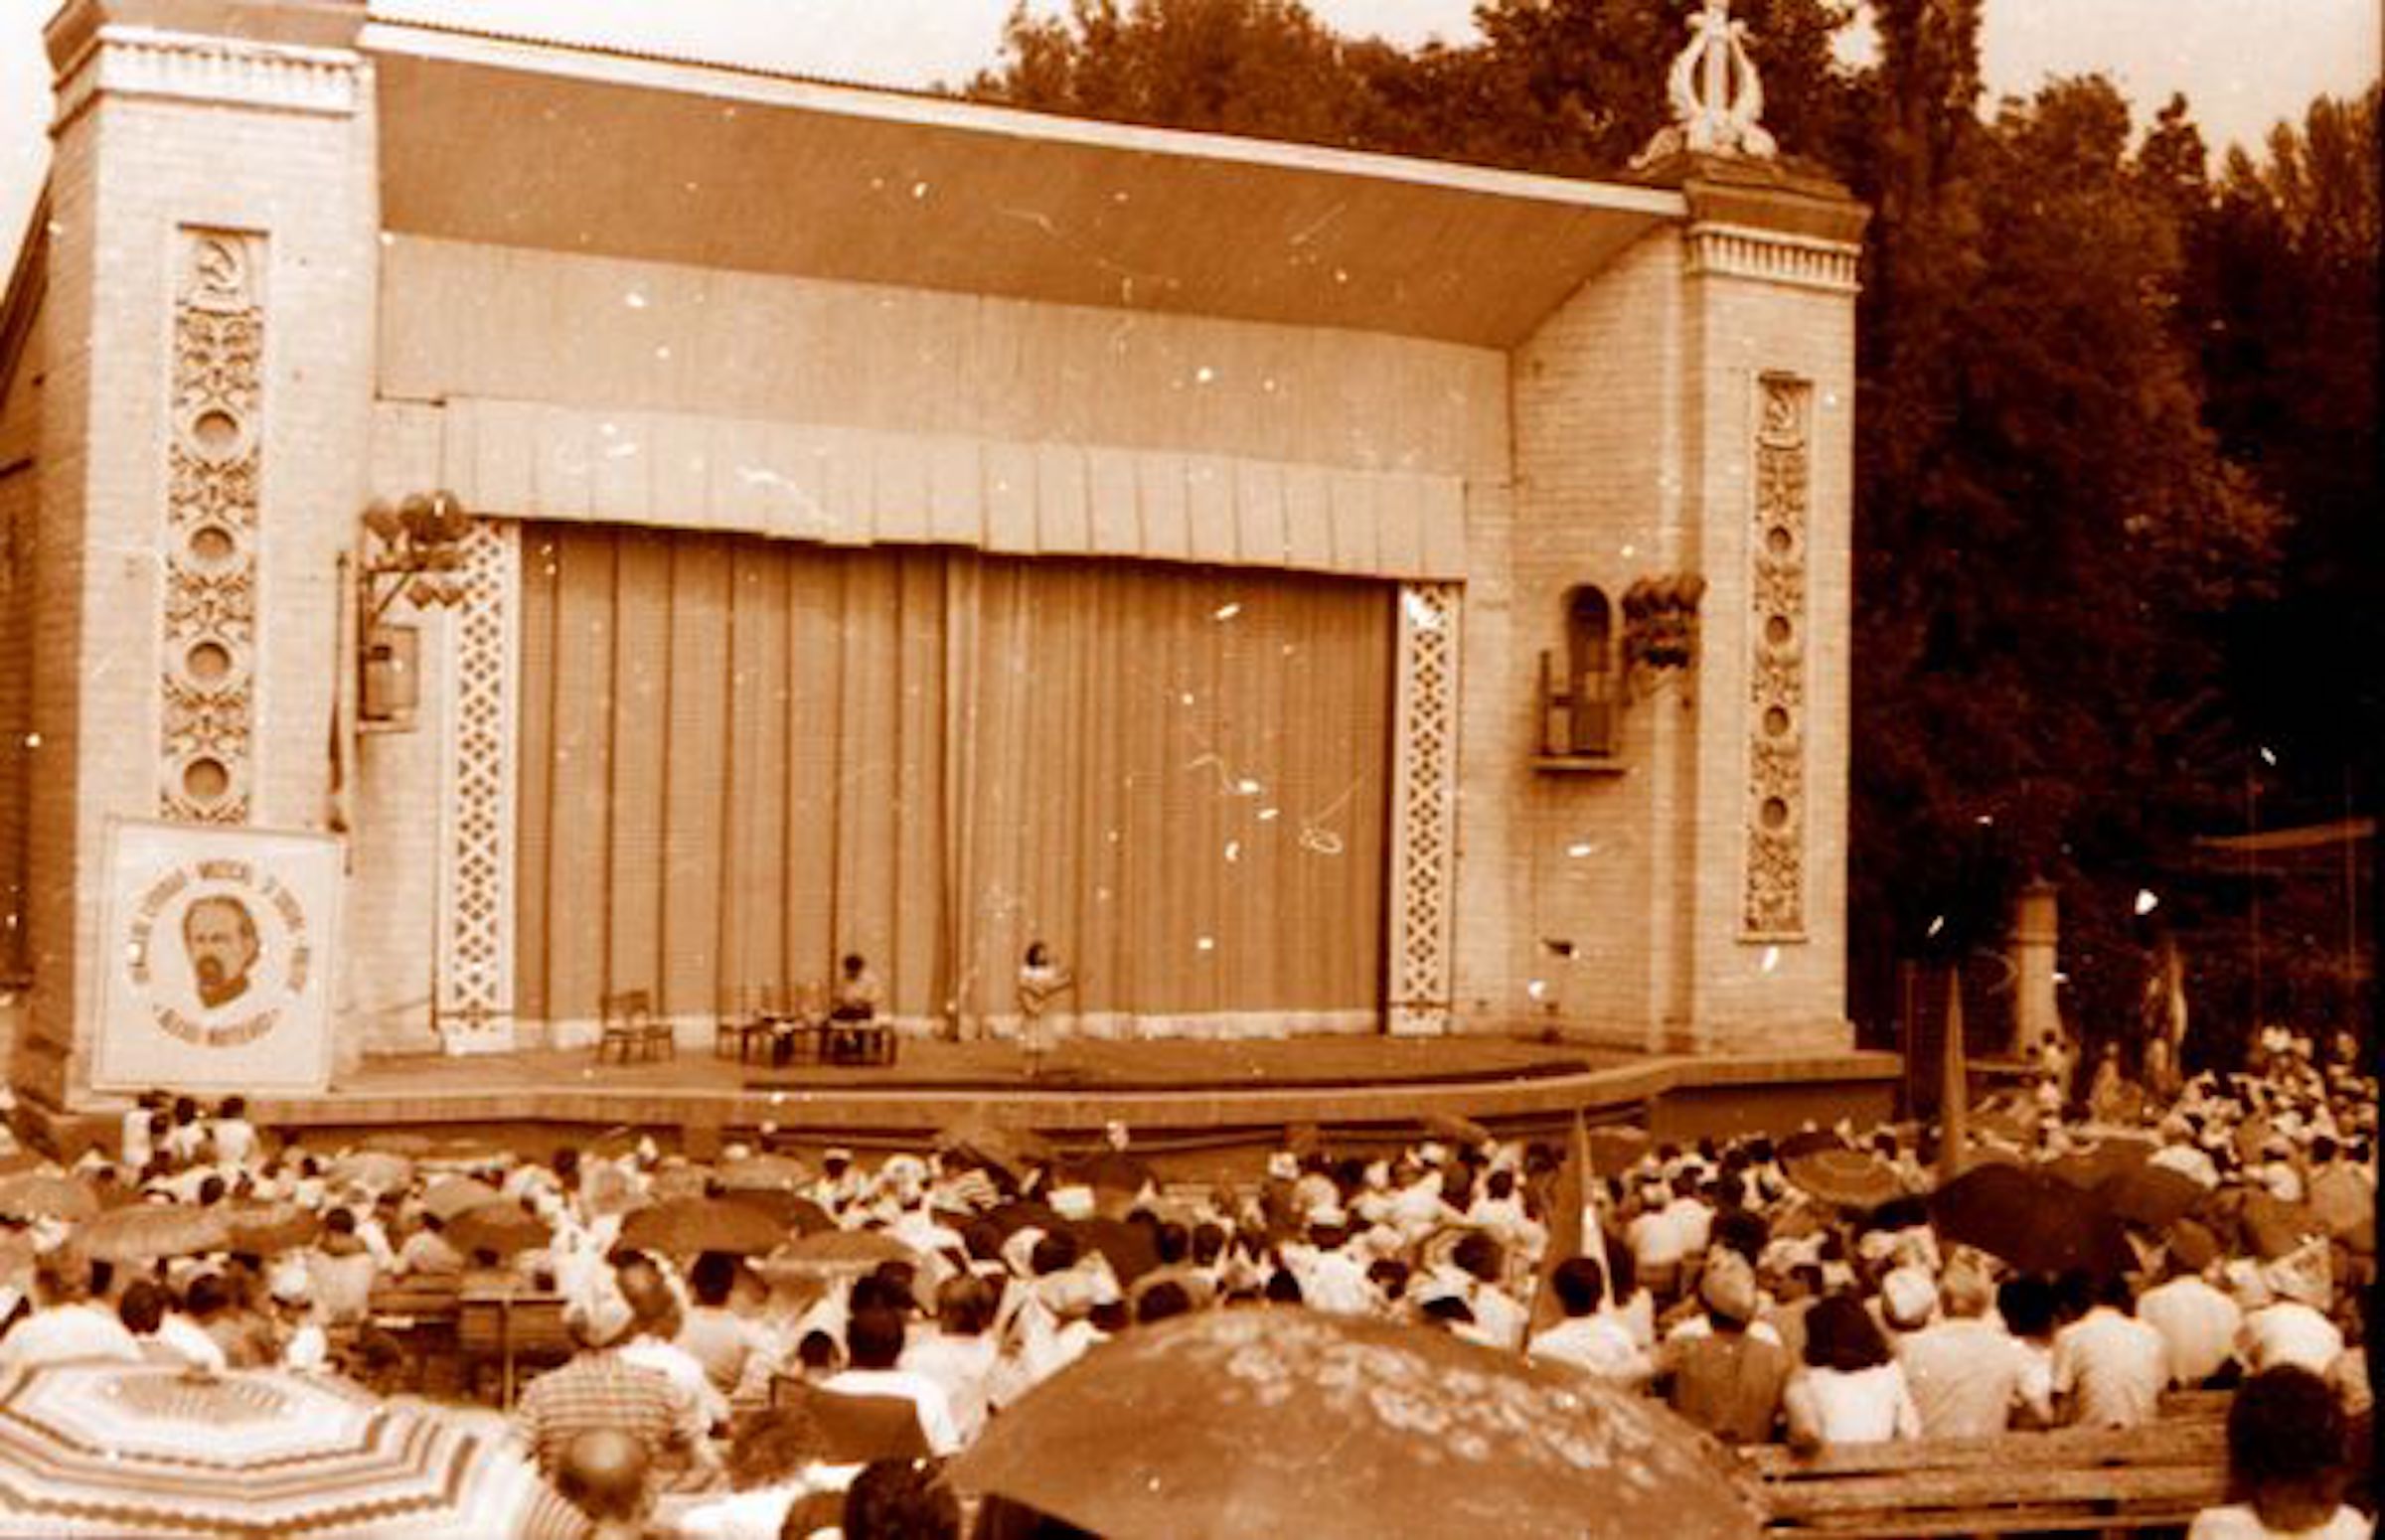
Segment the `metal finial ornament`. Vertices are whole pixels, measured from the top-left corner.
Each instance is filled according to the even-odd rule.
[[[1701,11],[1685,20],[1691,39],[1672,64],[1668,79],[1668,95],[1674,122],[1655,136],[1638,160],[1644,165],[1680,151],[1770,159],[1778,154],[1777,142],[1760,124],[1764,101],[1761,83],[1746,46],[1747,24],[1730,17],[1728,0],[1703,0]]]

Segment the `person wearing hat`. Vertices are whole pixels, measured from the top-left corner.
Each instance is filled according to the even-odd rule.
[[[1727,1444],[1769,1443],[1781,1419],[1784,1394],[1793,1366],[1785,1348],[1748,1330],[1759,1309],[1759,1296],[1752,1266],[1739,1252],[1717,1248],[1701,1270],[1698,1288],[1708,1325],[1705,1331],[1669,1338],[1658,1360],[1658,1374],[1672,1410]]]

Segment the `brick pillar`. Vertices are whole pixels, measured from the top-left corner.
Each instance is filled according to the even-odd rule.
[[[1665,1026],[1672,1047],[1731,1052],[1835,1049],[1852,1045],[1843,1002],[1855,290],[1863,210],[1839,188],[1755,159],[1685,155],[1660,177],[1682,191],[1687,207],[1682,282],[1684,572],[1706,582],[1697,617],[1693,731],[1682,744],[1690,808],[1676,869],[1689,938],[1677,959],[1686,1020]]]
[[[44,334],[48,357],[36,553],[34,726],[44,748],[34,799],[30,930],[36,987],[15,1075],[36,1097],[67,1106],[87,1086],[108,821],[121,816],[305,829],[325,825],[335,659],[335,557],[351,540],[363,494],[373,387],[379,216],[370,66],[354,48],[364,5],[306,0],[70,0],[46,30],[58,87]]]

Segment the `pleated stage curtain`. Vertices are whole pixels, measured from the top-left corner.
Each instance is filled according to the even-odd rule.
[[[1353,579],[1118,561],[1031,560],[928,547],[829,548],[690,532],[533,524],[526,531],[517,1008],[529,1020],[587,1021],[605,991],[650,988],[668,1015],[710,1014],[743,987],[826,982],[844,951],[863,952],[885,978],[897,1017],[957,1017],[966,1032],[1007,1020],[1021,952],[1039,937],[1078,972],[1085,1027],[1362,1025],[1380,1010],[1394,588]]]

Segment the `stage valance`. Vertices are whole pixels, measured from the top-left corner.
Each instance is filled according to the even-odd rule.
[[[948,544],[1002,553],[1118,557],[1300,570],[1400,580],[1461,580],[1465,575],[1464,482],[1456,476],[1366,471],[1239,457],[853,428],[656,411],[603,411],[515,400],[455,397],[437,409],[442,483],[478,512],[560,522],[700,529],[843,545]],[[385,437],[410,429],[385,413]],[[407,417],[425,408],[395,406],[389,412]]]

